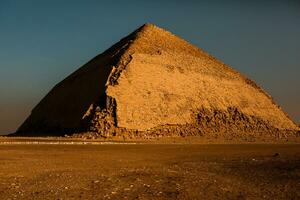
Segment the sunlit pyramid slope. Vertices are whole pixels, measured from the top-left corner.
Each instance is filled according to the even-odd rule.
[[[17,131],[16,135],[61,135],[79,132],[94,132],[100,135],[107,136],[122,134],[129,132],[148,134],[155,132],[167,135],[190,135],[233,132],[242,133],[248,132],[269,134],[275,132],[283,132],[288,133],[298,131],[299,127],[275,104],[271,97],[252,81],[195,46],[167,31],[147,23],[101,54],[97,56],[54,87],[38,105],[33,109],[31,114]]]

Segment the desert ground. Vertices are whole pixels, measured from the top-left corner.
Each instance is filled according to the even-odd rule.
[[[157,144],[100,142],[88,143],[81,141],[69,142],[65,140],[59,144],[54,139],[42,144],[33,139],[26,140],[27,144],[23,141],[17,140],[0,139],[0,199],[300,199],[300,146],[296,144],[190,144]]]

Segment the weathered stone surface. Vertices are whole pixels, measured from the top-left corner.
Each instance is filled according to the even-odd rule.
[[[211,134],[245,133],[252,134],[273,134],[278,133],[282,135],[298,132],[299,128],[281,109],[266,92],[249,79],[201,50],[167,31],[150,24],[146,24],[92,60],[54,87],[46,97],[35,107],[30,116],[19,129],[17,135],[48,135],[81,132],[89,132],[86,137],[144,137],[183,136]]]
[[[208,59],[194,57],[182,54],[171,54],[162,52],[162,55],[133,54],[131,60],[118,80],[118,85],[108,87],[107,94],[117,100],[117,120],[119,126],[133,129],[144,130],[165,124],[181,124],[192,123],[194,118],[191,114],[202,107],[213,110],[221,110],[226,111],[230,107],[234,107],[239,108],[241,112],[247,115],[256,117],[267,120],[275,127],[281,129],[285,129],[294,125],[292,121],[286,120],[286,116],[270,98],[256,88],[246,83],[244,78],[238,74],[232,71],[226,71],[220,70],[221,65]]]

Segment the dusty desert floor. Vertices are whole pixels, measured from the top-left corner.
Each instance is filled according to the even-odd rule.
[[[0,142],[0,199],[300,199],[300,146],[296,144],[169,144],[161,144],[111,143],[85,144],[81,143],[65,144],[33,144],[15,143],[5,144],[3,138]]]

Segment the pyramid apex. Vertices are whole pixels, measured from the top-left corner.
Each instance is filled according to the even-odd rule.
[[[173,38],[174,40],[175,36],[177,39],[183,40],[183,39],[175,35],[166,29],[160,27],[155,24],[151,23],[146,23],[141,26],[141,27],[137,29],[137,36],[140,37],[147,37],[153,39],[151,40],[155,40],[155,38],[159,38],[164,37],[164,39],[169,40],[167,39]]]
[[[162,28],[161,28],[156,25],[152,23],[147,23],[143,24],[140,28],[140,30],[148,30],[161,29],[162,31]]]
[[[141,26],[146,27],[158,27],[154,24],[149,22],[146,23]]]

